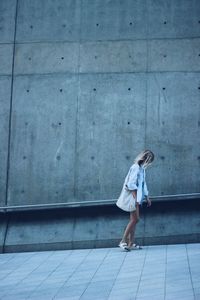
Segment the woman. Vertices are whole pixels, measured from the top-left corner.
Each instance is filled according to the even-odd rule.
[[[138,249],[142,249],[142,247],[134,243],[134,238],[136,226],[139,220],[139,205],[141,205],[145,197],[147,202],[147,206],[150,207],[151,205],[151,200],[149,199],[147,187],[145,177],[145,169],[154,161],[154,156],[153,152],[149,150],[145,150],[140,153],[136,158],[127,175],[125,179],[126,188],[131,191],[136,203],[136,210],[130,213],[130,220],[126,228],[122,239],[119,245],[120,248],[127,251]]]

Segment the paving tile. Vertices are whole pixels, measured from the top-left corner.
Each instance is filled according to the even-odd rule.
[[[123,300],[121,299],[126,300],[131,300],[135,299],[135,295],[126,295],[122,294],[120,295],[113,295],[115,296],[110,295],[108,299],[109,300]]]
[[[184,300],[195,300],[194,296],[193,294],[185,295],[175,295],[171,294],[169,295],[165,295],[165,300],[175,300],[179,299]]]
[[[83,293],[84,292],[88,285],[86,284],[75,284],[77,285],[69,286],[64,286],[59,289],[55,295],[55,299],[58,299],[64,297],[80,297]]]
[[[112,290],[125,289],[136,289],[136,291],[139,285],[139,280],[136,281],[131,281],[115,282],[112,289]]]
[[[147,300],[151,299],[156,300],[164,300],[165,298],[164,293],[156,295],[150,295],[152,294],[141,296],[143,295],[136,296],[136,300]]]
[[[127,298],[134,299],[137,293],[137,289],[119,289],[117,290],[113,290],[111,291],[108,299],[116,297],[116,298],[121,297],[121,299],[125,299]]]
[[[0,299],[5,300],[22,300],[26,299],[39,300],[53,299],[60,300],[74,300],[78,299],[85,300],[136,300],[146,300],[144,299],[164,300],[165,284],[166,279],[166,300],[172,300],[176,299],[187,300],[193,299],[200,300],[200,244],[190,244],[186,245],[149,246],[140,251],[132,251],[129,253],[121,252],[119,248],[105,249],[92,249],[34,252],[30,253],[0,254]]]
[[[200,294],[200,287],[196,288],[198,287],[194,287],[194,291],[195,295],[196,295]]]

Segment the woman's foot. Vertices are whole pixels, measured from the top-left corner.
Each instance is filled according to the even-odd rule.
[[[126,251],[130,251],[130,250],[126,242],[122,241],[121,241],[118,246],[123,250]]]
[[[133,244],[128,246],[129,250],[142,250],[143,248],[143,247],[137,244]]]

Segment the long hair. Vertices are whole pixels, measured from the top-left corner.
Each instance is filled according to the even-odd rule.
[[[135,158],[134,163],[136,163],[140,165],[142,164],[144,168],[145,168],[153,162],[154,158],[154,153],[152,151],[148,150],[145,150],[143,151]]]

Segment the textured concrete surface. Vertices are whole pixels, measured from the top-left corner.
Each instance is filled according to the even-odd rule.
[[[15,300],[36,299],[40,300],[63,299],[76,300],[80,299],[91,300],[145,300],[149,299],[162,300],[173,300],[177,299],[188,300],[200,300],[200,244],[180,244],[182,245],[154,246],[145,247],[140,251],[123,252],[118,248],[56,251],[4,254],[0,254],[0,299],[5,300]]]
[[[25,204],[38,203],[65,202],[67,194],[72,199],[74,195],[74,168],[76,157],[75,141],[76,131],[76,121],[74,118],[76,111],[76,93],[78,84],[75,77],[71,75],[61,75],[45,76],[37,75],[32,78],[21,76],[16,77],[14,83],[12,124],[13,128],[20,128],[11,132],[11,153],[10,158],[11,166],[9,174],[9,191],[8,204],[14,204],[27,203]],[[16,172],[21,174],[16,177]],[[22,129],[23,135],[20,134]],[[59,93],[59,98],[56,97]],[[23,106],[23,113],[21,109]],[[23,150],[21,147],[23,143]]]
[[[0,166],[1,164],[0,171],[0,204],[1,206],[5,205],[6,196],[7,174],[7,167],[8,145],[8,139],[9,125],[10,103],[10,95],[11,81],[11,77],[9,76],[0,76],[0,138],[1,142],[0,153]]]
[[[7,0],[9,1],[2,0],[4,1],[0,1],[0,16],[1,14],[0,23],[0,43],[13,43],[14,41],[14,32],[15,24],[16,18],[15,20],[16,10],[16,6],[17,0]]]
[[[156,160],[148,175],[148,182],[151,195],[158,195],[200,192],[199,170],[200,156],[199,152],[200,144],[199,133],[200,125],[199,112],[200,30],[200,2],[196,0],[164,0],[160,1],[148,0],[114,0],[68,0],[0,0],[0,74],[4,81],[9,75],[12,84],[3,86],[1,105],[7,109],[7,114],[1,113],[0,140],[3,149],[0,153],[1,168],[0,181],[1,186],[0,203],[11,205],[24,204],[80,201],[118,198],[125,176],[137,153],[144,148],[150,148],[155,152]],[[159,182],[155,179],[159,173]]]
[[[1,225],[0,238],[1,252],[37,251],[48,250],[80,249],[87,248],[115,247],[121,238],[129,219],[129,214],[120,210],[116,205],[109,205],[104,206],[54,209],[50,210],[12,212],[0,214]],[[143,207],[140,212],[140,221],[137,226],[136,235],[136,241],[143,245],[183,243],[200,242],[199,223],[200,202],[198,198],[194,200],[182,201],[158,202],[153,203],[151,209]]]

